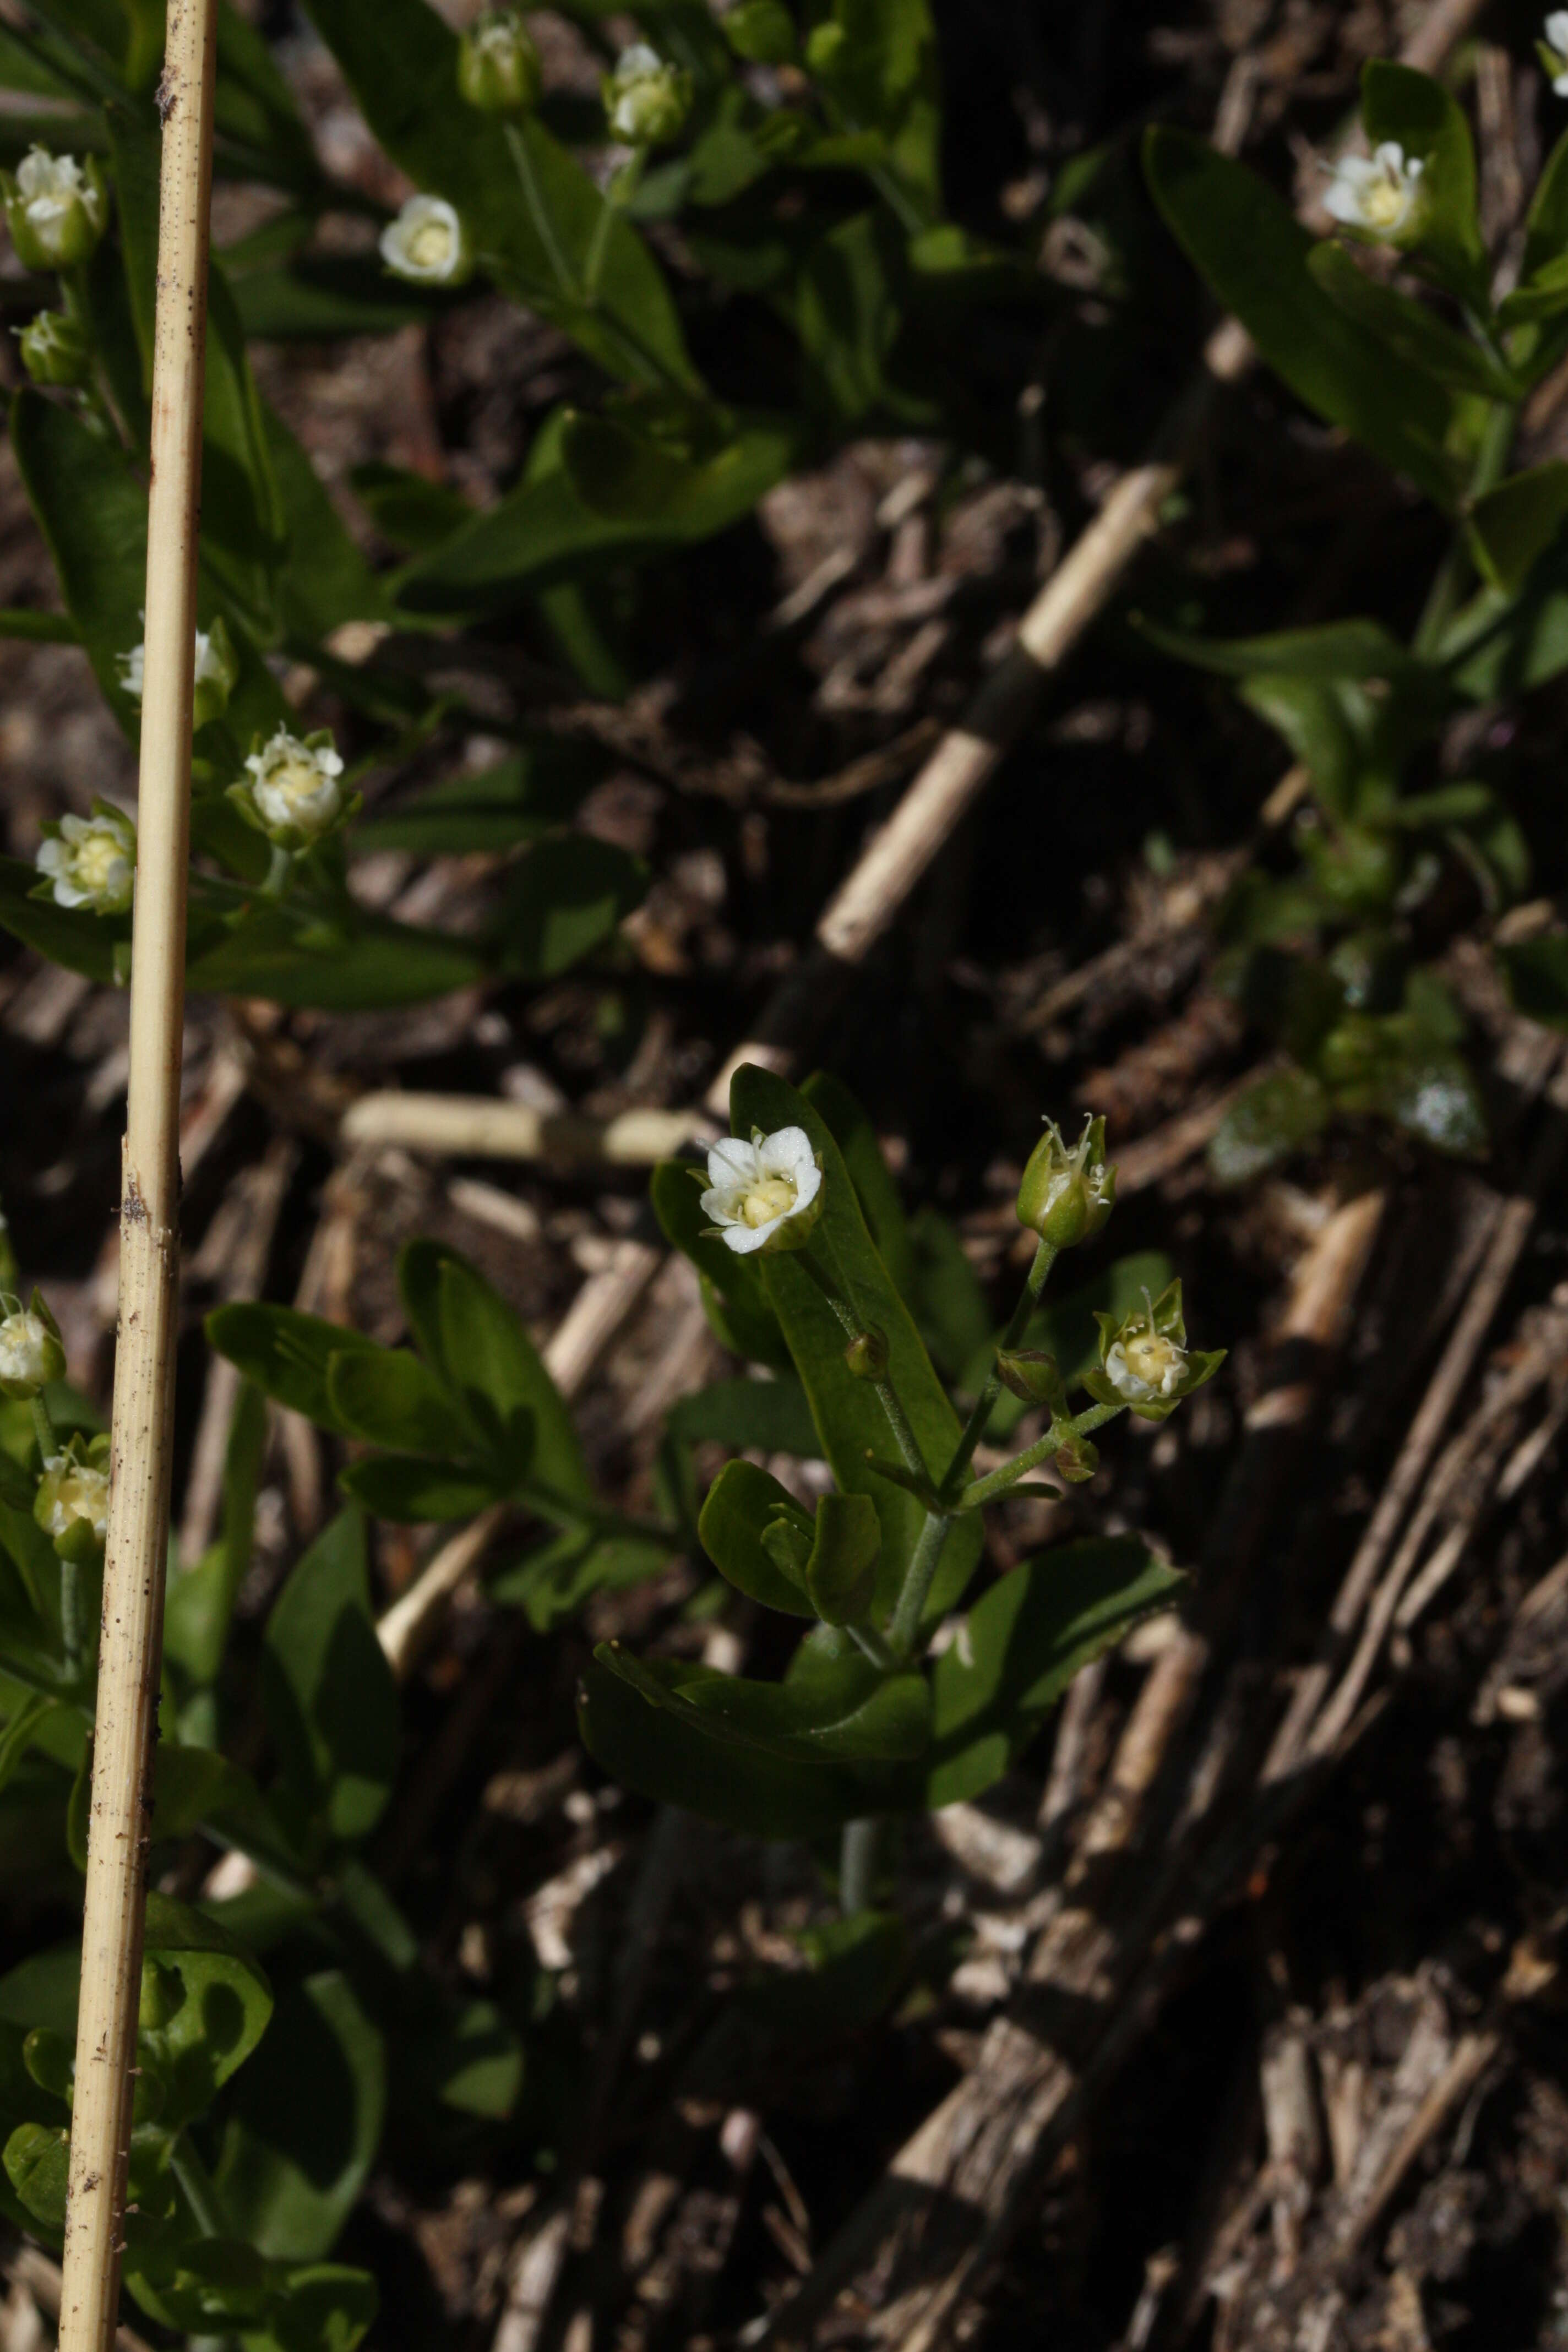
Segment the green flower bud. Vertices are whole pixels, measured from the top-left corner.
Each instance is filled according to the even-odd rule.
[[[1067,1401],[1065,1385],[1055,1358],[1044,1351],[1024,1348],[998,1351],[996,1362],[999,1378],[1009,1391],[1028,1404],[1047,1406],[1054,1420],[1066,1412]]]
[[[89,259],[102,236],[108,218],[107,189],[96,158],[89,158],[84,169],[71,155],[55,157],[36,144],[23,160],[15,175],[0,173],[6,220],[16,256],[26,269],[51,273],[74,267]]]
[[[137,838],[134,824],[125,813],[102,801],[95,800],[89,818],[70,815],[44,824],[35,863],[41,879],[31,895],[68,908],[88,908],[99,915],[121,914],[130,908],[133,894]]]
[[[1101,1312],[1095,1317],[1100,1329],[1100,1368],[1086,1376],[1084,1384],[1100,1402],[1127,1406],[1136,1418],[1164,1421],[1182,1400],[1213,1377],[1226,1352],[1189,1350],[1182,1303],[1180,1280],[1173,1282],[1156,1301],[1144,1293],[1144,1310],[1121,1319]]]
[[[228,787],[228,796],[244,819],[279,847],[297,853],[310,848],[353,815],[361,804],[360,795],[346,796],[341,782],[343,766],[330,730],[318,730],[302,740],[281,727],[263,744],[258,736],[246,763],[249,779]]]
[[[20,356],[30,379],[42,386],[78,387],[86,381],[89,371],[89,351],[80,322],[63,311],[39,311],[19,333]]]
[[[100,1435],[85,1444],[79,1435],[72,1435],[63,1453],[49,1458],[35,1498],[35,1518],[61,1557],[80,1562],[101,1553],[106,1537],[110,1500],[109,1437]]]
[[[885,1376],[889,1360],[889,1344],[886,1334],[879,1327],[871,1326],[858,1333],[851,1339],[845,1350],[846,1363],[852,1375],[859,1379],[878,1381]]]
[[[1026,1168],[1016,1202],[1017,1220],[1058,1249],[1075,1246],[1097,1234],[1108,1219],[1114,1202],[1116,1170],[1105,1160],[1104,1118],[1089,1117],[1078,1144],[1068,1148],[1055,1123],[1049,1121]]]
[[[239,674],[239,661],[221,614],[215,617],[208,632],[197,631],[195,637],[193,726],[195,731],[224,715]],[[128,698],[140,703],[144,690],[145,644],[142,643],[117,657],[121,687]]]
[[[14,1296],[0,1294],[0,1394],[8,1399],[26,1401],[38,1396],[48,1383],[63,1377],[67,1361],[58,1326],[41,1295],[36,1288],[27,1308]]]
[[[690,110],[692,92],[690,75],[660,58],[651,47],[639,44],[623,51],[613,72],[602,79],[601,90],[611,137],[627,146],[647,148],[670,143],[679,136]]]
[[[500,115],[521,115],[537,106],[542,83],[538,50],[519,16],[508,9],[483,13],[463,37],[459,49],[458,74],[459,92],[467,103],[483,112]]]

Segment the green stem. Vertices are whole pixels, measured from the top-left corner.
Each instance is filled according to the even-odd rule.
[[[880,1822],[875,1816],[854,1819],[845,1824],[841,1840],[839,1903],[842,1916],[847,1919],[871,1907],[879,1840]]]
[[[889,1624],[889,1644],[899,1660],[913,1659],[919,1646],[921,1620],[953,1519],[944,1513],[927,1513]]]
[[[939,1490],[946,1499],[953,1495],[970,1464],[1001,1390],[999,1360],[1002,1352],[1014,1349],[1021,1342],[1058,1255],[1057,1247],[1040,1239],[1025,1286],[1001,1339],[992,1368],[965,1423],[957,1447]]]
[[[967,1508],[979,1508],[1008,1491],[1033,1469],[1058,1451],[1068,1434],[1088,1435],[1126,1410],[1126,1405],[1100,1403],[1085,1410],[1069,1422],[1056,1423],[1039,1441],[967,1488],[964,1500]]]
[[[39,1449],[42,1465],[46,1467],[58,1451],[56,1436],[44,1397],[40,1392],[29,1400],[34,1433]]]
[[[523,193],[531,219],[560,291],[574,300],[579,299],[579,291],[544,204],[523,133],[517,123],[509,120],[504,124],[504,133]]]
[[[1420,659],[1434,657],[1474,571],[1463,521],[1458,522],[1435,577],[1414,636],[1412,650]],[[1468,496],[1472,501],[1496,486],[1506,467],[1517,425],[1518,413],[1514,404],[1500,401],[1493,404],[1482,434]]]
[[[217,2188],[185,2129],[181,2131],[174,2141],[170,2157],[170,2168],[200,2229],[208,2238],[226,2238],[233,2232]]]
[[[647,149],[637,147],[623,170],[615,174],[602,193],[600,211],[584,268],[584,297],[590,305],[595,304],[601,274],[615,216],[629,208],[637,193],[646,165]]]
[[[79,1565],[72,1559],[62,1556],[60,1601],[62,1654],[68,1678],[74,1683],[79,1675],[82,1654],[80,1579]]]
[[[871,1663],[884,1672],[891,1670],[900,1663],[888,1643],[874,1627],[868,1624],[849,1624],[846,1629],[856,1644]]]

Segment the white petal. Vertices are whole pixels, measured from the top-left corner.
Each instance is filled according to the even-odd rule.
[[[733,1137],[721,1139],[710,1148],[708,1158],[708,1170],[711,1183],[716,1186],[742,1184],[752,1182],[760,1172],[760,1159],[756,1148],[747,1139]]]
[[[1568,71],[1554,78],[1552,86],[1553,94],[1563,97],[1568,97]]]
[[[731,1204],[735,1197],[733,1186],[725,1185],[721,1187],[704,1191],[700,1196],[699,1206],[715,1225],[729,1226],[737,1223],[739,1219]]]
[[[775,1219],[762,1226],[752,1228],[738,1222],[728,1223],[721,1228],[724,1243],[736,1254],[750,1254],[762,1248],[765,1242],[781,1220]]]
[[[1544,35],[1548,43],[1561,53],[1568,53],[1568,10],[1559,10],[1548,14],[1544,23]]]
[[[822,1171],[813,1161],[802,1171],[796,1180],[796,1202],[791,1214],[797,1214],[811,1204],[820,1189],[823,1181]]]
[[[1406,171],[1406,160],[1402,147],[1395,142],[1383,142],[1374,149],[1373,164],[1376,169],[1396,178],[1405,177]],[[1413,168],[1418,170],[1420,165],[1416,163]]]
[[[762,1171],[768,1174],[782,1174],[798,1181],[805,1168],[813,1164],[812,1146],[805,1130],[797,1126],[791,1126],[766,1137],[756,1151]]]

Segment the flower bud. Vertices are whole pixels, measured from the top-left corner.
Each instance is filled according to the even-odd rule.
[[[87,380],[89,369],[89,347],[80,323],[67,312],[44,310],[37,313],[19,333],[20,357],[30,379],[40,385],[69,388],[79,386]]]
[[[776,66],[795,60],[798,45],[794,20],[783,0],[741,0],[720,19],[720,28],[733,54],[749,62]]]
[[[1055,1359],[1045,1351],[1025,1348],[997,1351],[996,1367],[999,1377],[1010,1392],[1028,1404],[1047,1406],[1054,1420],[1066,1412],[1067,1400],[1065,1384]]]
[[[110,1496],[109,1459],[110,1439],[97,1436],[85,1445],[79,1435],[72,1435],[64,1452],[48,1459],[35,1498],[35,1518],[61,1557],[81,1562],[101,1551],[106,1538]]]
[[[30,1306],[26,1307],[14,1297],[0,1294],[0,1396],[25,1401],[37,1397],[49,1382],[62,1378],[67,1365],[58,1328],[40,1293],[35,1289]]]
[[[845,1351],[846,1364],[855,1378],[879,1381],[885,1376],[889,1361],[889,1344],[886,1334],[878,1326],[869,1326],[851,1339]]]
[[[500,115],[521,115],[537,106],[542,88],[541,63],[536,47],[517,13],[504,10],[483,13],[463,36],[459,49],[458,73],[459,92],[466,102],[482,112]]]
[[[239,674],[239,662],[221,614],[215,617],[208,631],[195,633],[193,726],[195,731],[224,715]],[[145,645],[142,643],[117,657],[121,687],[128,698],[140,703],[144,690]]]
[[[420,193],[407,199],[395,219],[382,231],[378,246],[385,268],[394,275],[412,284],[433,286],[461,284],[470,273],[472,261],[463,224],[455,208],[443,198]]]
[[[68,908],[89,908],[98,915],[121,914],[130,908],[133,894],[137,843],[135,824],[125,813],[100,800],[95,800],[89,818],[70,815],[46,823],[35,862],[41,879],[32,894]]]
[[[1068,1148],[1056,1123],[1049,1121],[1026,1168],[1016,1202],[1017,1220],[1057,1249],[1074,1246],[1096,1235],[1108,1219],[1114,1202],[1116,1170],[1105,1160],[1104,1119],[1089,1117],[1078,1144]]]
[[[280,727],[264,744],[255,738],[257,747],[245,761],[249,779],[228,787],[228,795],[244,819],[279,847],[295,853],[309,849],[357,811],[361,796],[346,798],[341,782],[343,765],[329,730],[319,730],[302,740]]]
[[[21,162],[15,175],[0,173],[6,220],[16,256],[26,268],[37,271],[59,271],[85,262],[95,250],[108,221],[107,189],[96,158],[89,158],[85,168],[70,155],[56,157],[37,144]]]
[[[640,43],[622,52],[613,73],[602,78],[601,90],[611,136],[625,145],[646,148],[667,144],[678,138],[689,111],[692,95],[690,76],[682,69],[661,59],[652,48]]]

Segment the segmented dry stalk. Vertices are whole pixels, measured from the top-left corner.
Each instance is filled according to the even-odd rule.
[[[113,1404],[112,1479],[106,1560],[59,2336],[60,2352],[105,2352],[114,2340],[139,1993],[168,1520],[177,1288],[178,1117],[183,1023],[193,683],[216,0],[169,0],[166,58],[158,100],[163,123],[151,444],[152,458],[127,1128],[123,1145],[119,1336]]]

